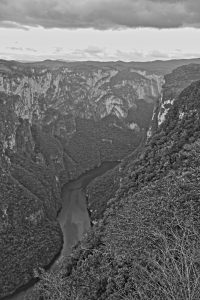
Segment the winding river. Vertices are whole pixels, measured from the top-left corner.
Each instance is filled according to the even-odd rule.
[[[62,192],[62,209],[58,217],[59,222],[63,232],[64,241],[63,248],[61,252],[61,256],[65,256],[71,253],[71,246],[75,245],[90,228],[90,220],[86,203],[86,196],[85,191],[88,184],[95,178],[103,174],[107,171],[115,167],[119,163],[115,162],[105,162],[99,167],[87,172],[74,181],[70,182],[63,187]]]
[[[62,229],[63,235],[63,247],[61,251],[60,255],[56,261],[51,265],[50,269],[53,269],[57,263],[58,260],[63,256],[69,255],[73,246],[77,243],[90,228],[91,224],[89,215],[86,203],[86,187],[91,181],[97,177],[102,175],[108,171],[116,166],[120,162],[104,162],[98,167],[83,174],[79,178],[68,183],[63,186],[61,194],[62,202],[62,208],[58,216],[58,220]],[[32,289],[29,285],[29,288],[21,288],[21,292],[15,293],[10,297],[6,297],[7,300],[22,300],[26,293]]]

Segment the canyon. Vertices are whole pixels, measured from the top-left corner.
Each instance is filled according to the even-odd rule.
[[[146,142],[147,136],[150,140],[158,128],[162,128],[166,117],[181,91],[194,81],[200,78],[200,65],[192,64],[188,61],[186,66],[181,66],[182,62],[137,64],[120,62],[116,63],[68,63],[48,61],[30,64],[0,61],[0,134],[1,138],[0,145],[1,155],[0,159],[1,177],[0,229],[1,251],[5,266],[1,266],[0,273],[0,293],[1,297],[12,293],[18,288],[31,280],[35,268],[47,266],[62,248],[62,233],[58,220],[62,228],[67,231],[71,229],[77,231],[80,213],[85,219],[85,230],[79,228],[78,235],[74,235],[75,241],[79,240],[82,235],[90,226],[86,211],[86,205],[81,189],[70,185],[73,180],[77,183],[78,178],[89,171],[102,165],[106,162],[122,161],[119,168],[115,168],[89,182],[85,192],[87,196],[87,205],[92,223],[102,219],[105,211],[110,207],[117,191],[126,183],[128,177],[124,175],[131,170],[135,156],[142,155],[138,147]],[[61,196],[61,189],[67,185],[66,202],[70,199],[70,203],[63,207]],[[69,207],[75,212],[74,217],[68,215],[76,225],[65,223],[66,214],[70,214]],[[64,207],[61,215],[57,218],[57,213]],[[180,111],[180,120],[183,116],[184,111]],[[80,210],[75,206],[76,200]],[[173,66],[178,68],[173,71]]]

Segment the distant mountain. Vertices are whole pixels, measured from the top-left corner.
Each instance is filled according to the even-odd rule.
[[[97,69],[108,68],[115,69],[119,71],[130,68],[134,68],[137,70],[145,71],[159,75],[164,75],[170,73],[175,69],[183,65],[192,64],[200,64],[200,58],[193,58],[191,59],[176,59],[161,61],[163,60],[158,60],[146,62],[136,62],[132,61],[128,62],[120,61],[98,62],[99,61],[75,61],[53,60],[48,60],[36,62],[28,62],[24,63],[22,62],[12,61],[0,60],[0,64],[7,65],[12,69],[12,66],[23,69],[26,67],[31,68],[29,67],[40,68],[47,68],[51,70],[59,69],[61,67],[68,67],[74,70],[78,70]]]

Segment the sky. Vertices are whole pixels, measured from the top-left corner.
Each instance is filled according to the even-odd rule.
[[[47,59],[111,61],[110,60],[136,61],[163,60],[167,59],[200,57],[200,0],[15,0],[0,0],[0,58],[24,61],[35,61]]]

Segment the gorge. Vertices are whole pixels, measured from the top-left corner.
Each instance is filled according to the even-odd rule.
[[[98,222],[113,210],[114,204],[118,205],[118,197],[126,192],[127,186],[131,190],[137,181],[146,183],[157,175],[150,167],[156,155],[152,150],[153,146],[158,140],[155,134],[160,129],[161,141],[167,139],[161,131],[173,108],[179,109],[174,104],[180,93],[189,85],[200,78],[200,68],[198,64],[189,64],[172,71],[173,61],[166,68],[166,63],[141,65],[121,63],[93,63],[67,64],[60,62],[48,62],[28,64],[1,61],[0,70],[0,106],[1,163],[0,190],[1,194],[0,221],[1,255],[5,265],[0,267],[0,298],[10,294],[31,280],[34,268],[47,266],[59,252],[62,246],[62,231],[66,231],[62,255],[69,253],[70,246],[79,240],[82,235],[90,226],[87,209],[88,208],[91,215],[91,220],[95,225],[88,237],[98,228]],[[164,175],[171,162],[170,157],[161,155],[160,161]],[[145,177],[143,167],[136,160],[142,158],[146,162]],[[179,100],[181,118],[186,111]],[[139,175],[133,175],[133,169],[138,165]],[[149,140],[146,147],[146,136],[150,129]],[[180,66],[182,62],[174,62],[174,66]],[[85,188],[87,196],[87,207],[85,202]],[[113,168],[117,162],[121,162],[118,167]],[[65,199],[63,206],[61,198]],[[165,149],[160,150],[164,155]],[[60,214],[57,220],[57,215],[60,210]]]

